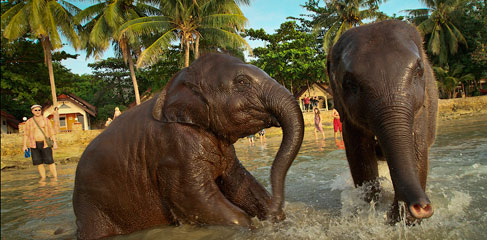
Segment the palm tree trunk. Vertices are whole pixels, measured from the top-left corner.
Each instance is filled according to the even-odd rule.
[[[195,60],[199,58],[199,43],[200,37],[198,34],[196,38],[195,49]]]
[[[185,39],[185,65],[183,66],[188,67],[189,65],[189,49],[190,51],[189,40],[187,39]]]
[[[128,62],[131,78],[133,82],[134,89],[135,95],[136,105],[139,105],[141,102],[138,87],[137,80],[135,74],[134,66],[131,54],[130,47],[126,38],[122,38],[119,40],[119,44],[121,48],[125,62],[126,64],[128,60]]]
[[[134,66],[132,58],[130,52],[127,57],[128,62],[131,76],[133,82],[134,90],[135,93],[136,105],[138,105],[141,103],[137,80],[135,74]]]
[[[43,49],[44,53],[45,63],[47,65],[49,74],[50,83],[53,106],[53,109],[58,106],[57,99],[55,83],[53,70],[52,61],[51,45],[48,37],[41,37],[41,42]],[[59,115],[53,115],[55,116],[53,117],[58,119],[54,119],[54,123],[59,123]],[[60,126],[54,126],[56,130]]]
[[[308,89],[308,95],[311,96],[310,91],[310,87],[308,78],[306,81]]]

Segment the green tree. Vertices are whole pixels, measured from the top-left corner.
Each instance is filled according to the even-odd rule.
[[[346,30],[361,25],[365,19],[380,20],[387,18],[386,15],[378,10],[381,3],[386,2],[386,0],[338,0],[324,1],[325,7],[319,7],[319,0],[309,0],[302,6],[313,14],[308,16],[312,18],[311,23],[315,30],[316,31],[324,31],[323,40],[323,45],[325,52],[335,43]]]
[[[475,77],[471,84],[466,85],[466,93],[470,96],[480,94],[480,87],[479,80],[487,77],[487,23],[487,1],[465,1],[459,6],[459,10],[455,12],[455,22],[464,35],[467,43],[468,48],[460,47],[454,58],[449,58],[448,65],[452,66],[457,65],[464,65],[463,72],[473,74]]]
[[[49,76],[53,105],[57,107],[57,99],[52,58],[52,50],[58,49],[62,47],[61,34],[73,45],[76,50],[80,47],[80,41],[73,23],[73,15],[80,11],[77,7],[63,0],[32,0],[18,1],[14,0],[5,4],[2,3],[2,8],[6,6],[7,10],[1,15],[1,28],[3,37],[10,40],[18,39],[23,37],[27,34],[32,38],[40,41],[44,54],[44,62],[48,67]]]
[[[84,23],[83,28],[84,32],[82,36],[84,47],[87,51],[87,57],[93,55],[97,57],[109,47],[111,42],[116,44],[129,68],[135,95],[136,105],[140,104],[140,96],[132,57],[137,51],[139,47],[136,40],[131,41],[119,32],[119,28],[128,21],[141,17],[158,13],[160,11],[149,4],[145,4],[146,1],[120,0],[110,0],[106,1],[102,1],[87,8],[80,12],[76,17],[77,23]]]
[[[166,1],[160,1],[159,6],[163,16],[152,16],[135,19],[128,22],[121,27],[122,36],[126,36],[130,39],[137,39],[144,36],[151,35],[155,35],[159,37],[143,51],[138,59],[137,66],[141,67],[155,63],[165,50],[171,47],[172,42],[179,41],[180,48],[184,50],[184,67],[189,66],[190,53],[190,49],[193,48],[195,57],[199,57],[199,44],[200,38],[205,38],[218,44],[221,48],[245,46],[250,50],[250,48],[246,42],[238,33],[243,27],[247,20],[243,15],[237,3],[248,3],[248,1],[222,0],[170,0]]]
[[[327,82],[325,67],[326,55],[322,52],[322,48],[320,42],[317,38],[315,33],[310,33],[305,31],[294,21],[289,21],[282,24],[275,34],[268,34],[262,29],[257,30],[249,29],[247,33],[251,40],[261,40],[266,42],[264,47],[255,48],[253,51],[257,59],[252,61],[251,63],[261,68],[272,77],[289,89],[294,93],[305,87],[316,82]]]
[[[455,55],[458,51],[459,44],[467,45],[466,39],[460,30],[456,27],[456,21],[459,19],[454,16],[461,10],[461,6],[466,0],[421,0],[428,7],[425,9],[405,10],[409,13],[409,19],[418,26],[418,30],[424,35],[427,42],[427,50],[433,55],[438,57],[438,62],[440,66],[444,66],[447,64],[449,55]]]
[[[19,119],[25,116],[30,116],[30,106],[33,104],[46,104],[51,98],[51,91],[49,83],[49,73],[44,63],[44,53],[40,41],[35,41],[23,37],[13,41],[2,38],[2,45],[0,57],[1,79],[1,109],[5,110],[9,112]],[[61,60],[69,58],[76,58],[78,55],[71,55],[61,50],[61,52],[54,52],[52,56],[53,62],[53,73],[57,76],[58,92],[70,91],[71,83],[76,80],[76,76],[60,64]]]
[[[443,98],[451,98],[455,97],[456,93],[456,89],[459,84],[461,84],[463,93],[466,94],[465,88],[464,86],[471,83],[475,78],[473,74],[470,73],[466,75],[463,71],[464,65],[456,65],[451,69],[448,67],[444,68],[440,67],[433,67],[434,71],[436,75],[440,92],[440,96]]]

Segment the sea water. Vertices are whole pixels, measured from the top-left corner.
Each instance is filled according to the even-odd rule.
[[[283,222],[275,224],[268,221],[253,220],[254,230],[214,226],[201,227],[188,225],[161,227],[145,230],[128,235],[114,237],[113,239],[271,239],[462,239],[487,239],[487,115],[450,120],[446,120],[439,123],[437,139],[430,151],[430,168],[427,186],[427,193],[434,207],[434,215],[417,226],[406,226],[404,222],[400,222],[393,226],[386,223],[386,215],[394,196],[393,189],[386,162],[381,162],[379,166],[382,193],[376,203],[368,203],[361,200],[364,189],[354,187],[348,167],[344,150],[337,147],[332,136],[328,136],[326,141],[316,140],[311,130],[307,131],[299,154],[288,172],[285,188],[285,211],[287,218]],[[58,165],[59,179],[58,183],[49,181],[41,186],[38,182],[38,174],[34,167],[30,169],[2,172],[1,181],[1,239],[75,239],[76,224],[71,202],[76,164]],[[269,176],[270,166],[280,144],[280,138],[274,137],[261,144],[257,137],[254,147],[250,146],[245,139],[235,144],[238,157],[246,167],[266,188],[270,189]]]

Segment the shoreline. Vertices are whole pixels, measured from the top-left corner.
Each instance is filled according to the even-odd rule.
[[[53,156],[55,161],[58,165],[78,162],[85,148],[102,130],[89,130],[87,131],[81,131],[66,133],[61,133],[57,135],[59,148],[53,151]],[[482,115],[487,115],[487,96],[451,99],[439,99],[438,122],[468,117],[474,117]],[[22,134],[1,134],[1,171],[13,171],[33,167],[31,158],[24,158],[23,154],[20,149],[22,148]],[[322,111],[321,113],[324,131],[327,139],[333,139],[333,129],[331,111]],[[305,123],[305,136],[309,134],[314,134],[314,112],[304,112],[303,116]],[[266,129],[266,137],[269,138],[281,137],[282,133],[281,128],[273,128]],[[244,137],[234,144],[245,144],[247,140]],[[258,140],[258,133],[256,137]]]

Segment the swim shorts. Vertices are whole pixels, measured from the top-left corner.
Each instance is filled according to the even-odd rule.
[[[333,123],[334,128],[334,132],[337,132],[338,128],[341,133],[342,131],[342,124],[339,119],[334,118]]]
[[[51,147],[43,148],[44,147],[44,143],[45,142],[41,141],[40,142],[36,141],[36,148],[31,148],[31,154],[34,167],[35,166],[42,164],[53,164],[54,162],[53,158],[52,149]]]

